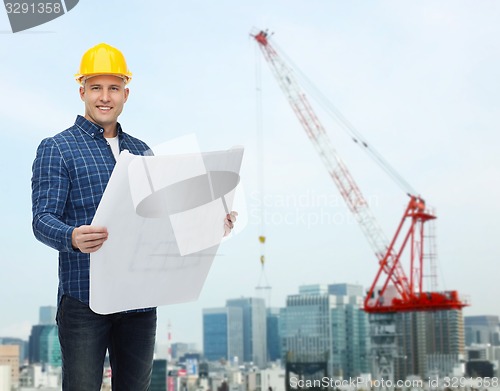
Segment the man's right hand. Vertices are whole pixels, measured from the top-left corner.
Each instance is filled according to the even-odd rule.
[[[87,225],[82,225],[82,226],[75,228],[72,233],[72,244],[73,248],[78,249],[83,253],[91,253],[96,251],[101,248],[102,244],[107,240],[108,236],[107,227],[99,227]]]

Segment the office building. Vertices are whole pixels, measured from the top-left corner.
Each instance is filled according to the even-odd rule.
[[[316,362],[327,361],[328,375],[344,378],[353,377],[369,371],[369,349],[368,320],[366,315],[362,310],[363,299],[355,293],[362,292],[362,288],[357,286],[351,290],[344,284],[341,286],[311,285],[300,287],[298,295],[287,296],[286,307],[281,313],[280,326],[284,359],[290,361]],[[354,294],[350,296],[344,293]]]
[[[335,306],[332,310],[332,325],[333,347],[343,347],[339,355],[334,354],[334,369],[337,373],[345,378],[353,377],[370,372],[370,346],[369,323],[368,316],[363,310],[363,306],[364,300],[361,286],[342,284],[338,284],[347,290],[336,289],[336,285],[329,285],[329,292],[337,292],[334,294],[330,293],[330,295],[335,297]]]
[[[203,309],[203,348],[205,360],[213,361],[219,360],[234,361],[242,361],[244,356],[243,343],[243,312],[241,308],[227,307]]]
[[[188,343],[178,342],[176,343],[172,343],[171,346],[171,351],[172,359],[179,360],[183,361],[182,360],[183,357],[188,356],[194,354],[198,354],[201,352],[198,348],[196,343]]]
[[[23,367],[20,374],[20,386],[22,390],[60,390],[62,370],[60,367],[56,368],[51,367],[44,364],[33,364],[28,366]],[[103,388],[104,391],[107,388]]]
[[[19,360],[20,350],[18,345],[0,345],[0,367],[4,367],[4,372],[3,377],[8,377],[10,374],[10,379],[8,380],[4,379],[3,382],[7,384],[10,383],[11,385],[16,387],[19,383],[19,372],[20,362]],[[8,372],[5,367],[9,368]]]
[[[479,316],[464,316],[465,342],[466,346],[469,346],[473,344],[490,344],[496,346],[500,346],[500,321],[498,316],[488,315],[483,315]]]
[[[330,295],[339,296],[350,296],[359,297],[364,298],[363,286],[355,284],[339,283],[340,284],[329,284],[327,290]]]
[[[167,360],[161,359],[157,360],[154,360],[153,363],[151,382],[149,390],[152,391],[167,391]]]
[[[57,325],[36,325],[32,327],[31,334],[29,340],[29,360],[30,364],[38,363],[45,364],[55,367],[61,367],[61,351],[59,342]]]
[[[267,340],[266,319],[266,313],[265,302],[263,298],[241,298],[237,299],[229,299],[226,303],[226,308],[239,308],[242,310],[243,322],[243,361],[248,363],[251,362],[259,368],[265,367],[267,362],[267,349],[266,344]]]
[[[11,390],[12,388],[12,381],[11,366],[6,364],[0,364],[0,390]]]
[[[266,344],[267,348],[267,360],[272,361],[281,360],[281,339],[279,329],[279,324],[280,308],[268,308],[266,314],[266,334],[267,340]]]
[[[332,323],[332,309],[335,305],[333,296],[328,295],[327,290],[318,285],[316,291],[309,285],[307,289],[299,288],[299,294],[287,296],[285,308],[281,312],[280,321],[280,330],[282,341],[282,353],[285,362],[327,362],[328,374],[332,375],[333,358]]]
[[[184,355],[185,354],[189,352],[188,344],[187,343],[183,343],[177,342],[179,343],[172,343],[171,346],[171,351],[172,359],[178,359]]]
[[[19,346],[19,360],[20,364],[23,364],[28,358],[28,349],[29,347],[28,342],[19,338],[4,337],[0,337],[0,345],[15,345]]]
[[[42,325],[55,325],[56,323],[56,318],[57,308],[54,306],[41,306],[39,309],[39,324]]]
[[[398,350],[395,362],[395,379],[404,379],[409,375],[417,375],[423,378],[430,376],[452,376],[465,359],[463,318],[461,310],[444,310],[440,311],[405,312],[396,314],[396,335]]]
[[[299,286],[298,291],[299,289],[299,295],[315,295],[328,294],[328,286],[323,284],[311,284],[307,285],[303,285]]]

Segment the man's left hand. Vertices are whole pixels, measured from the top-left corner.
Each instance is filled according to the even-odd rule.
[[[236,223],[236,218],[238,215],[239,214],[235,211],[231,211],[230,213],[226,215],[226,217],[224,221],[224,237],[229,235],[234,226],[235,221]]]

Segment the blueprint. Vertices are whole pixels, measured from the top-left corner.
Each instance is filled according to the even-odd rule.
[[[224,220],[233,205],[234,195],[240,178],[239,174],[244,148],[236,147],[225,151],[157,156],[135,156],[124,150],[120,155],[91,225],[108,227],[108,238],[101,248],[90,256],[90,306],[94,312],[104,314],[197,300],[224,234]]]

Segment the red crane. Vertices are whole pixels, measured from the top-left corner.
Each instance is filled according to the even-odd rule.
[[[466,305],[459,297],[457,291],[435,292],[425,292],[423,284],[424,268],[424,224],[437,217],[426,208],[425,200],[416,194],[408,193],[410,200],[394,236],[391,242],[387,239],[371,211],[368,204],[346,166],[339,156],[326,132],[297,81],[291,69],[272,46],[267,31],[259,31],[254,37],[287,99],[335,183],[350,210],[355,217],[374,252],[379,263],[379,269],[364,301],[364,310],[371,313],[460,309]],[[407,248],[409,253],[410,273],[408,278],[402,266],[402,259]]]

